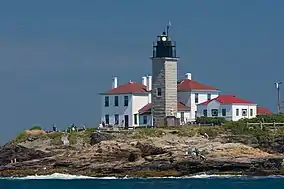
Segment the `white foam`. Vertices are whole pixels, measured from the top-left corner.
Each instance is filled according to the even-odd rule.
[[[108,179],[112,180],[119,179],[213,179],[232,178],[236,178],[255,179],[265,179],[280,178],[284,178],[283,176],[272,175],[270,176],[254,176],[234,175],[209,175],[204,173],[202,174],[190,176],[176,177],[159,177],[139,178],[135,178],[126,176],[122,178],[114,177],[92,177],[80,175],[72,175],[68,174],[54,173],[55,174],[47,175],[38,175],[22,177],[0,177],[0,179],[4,179],[29,180],[36,180],[34,179],[43,180],[51,179],[54,180],[63,180],[82,179]]]
[[[55,174],[47,175],[38,175],[22,177],[16,177],[0,178],[3,179],[13,179],[26,180],[43,179],[58,179],[62,180],[79,179],[116,179],[116,177],[100,177],[102,178],[96,177],[92,177],[80,175],[72,175],[68,174],[54,173]]]

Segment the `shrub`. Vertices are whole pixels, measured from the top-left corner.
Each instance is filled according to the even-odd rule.
[[[240,121],[254,123],[262,122],[271,123],[275,122],[282,123],[284,122],[284,114],[274,114],[270,115],[258,115],[254,118],[248,119],[244,119]]]
[[[41,130],[43,129],[39,126],[34,126],[29,129],[30,130]]]
[[[260,126],[247,126],[245,120],[240,120],[242,121],[233,122],[229,122],[225,123],[223,127],[227,130],[231,132],[234,135],[249,135],[257,137],[263,136],[267,136],[271,134],[271,130],[268,129],[270,128],[264,127],[263,126],[262,130]]]
[[[216,125],[220,125],[226,122],[225,118],[219,117],[199,117],[196,119],[196,123],[199,124],[209,124]]]

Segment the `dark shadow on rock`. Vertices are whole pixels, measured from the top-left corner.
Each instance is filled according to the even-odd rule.
[[[145,144],[138,142],[136,146],[136,148],[139,148],[142,153],[141,157],[142,156],[143,157],[151,155],[157,155],[167,153],[164,149],[154,146],[150,144]]]
[[[138,160],[140,156],[140,154],[132,152],[131,151],[128,157],[128,161],[130,162],[134,162]]]

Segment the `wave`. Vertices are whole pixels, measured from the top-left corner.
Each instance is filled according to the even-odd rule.
[[[55,174],[47,175],[38,175],[22,177],[4,177],[0,178],[1,179],[5,179],[28,180],[35,180],[33,179],[45,180],[49,179],[56,180],[62,180],[85,179],[118,179],[115,177],[100,177],[102,178],[96,177],[92,177],[80,175],[72,175],[68,174],[54,173]]]
[[[267,179],[280,178],[284,178],[283,176],[274,175],[270,176],[254,176],[234,175],[216,175],[200,174],[191,176],[177,177],[157,177],[141,178],[127,177],[129,176],[121,177],[92,177],[80,175],[72,175],[68,174],[54,173],[55,174],[47,175],[38,175],[22,177],[0,177],[0,179],[5,180],[36,180],[34,179],[41,180],[49,180],[47,179],[54,180],[64,180],[85,179],[99,179],[106,180],[127,179],[232,179],[236,178],[247,179]]]

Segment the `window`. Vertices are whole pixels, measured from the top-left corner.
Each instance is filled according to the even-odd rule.
[[[115,125],[118,125],[119,123],[119,114],[115,114]]]
[[[156,92],[156,96],[161,97],[162,95],[162,89],[161,88],[157,88]]]
[[[207,109],[204,109],[203,112],[203,116],[207,117]]]
[[[211,100],[211,94],[209,92],[207,95],[207,100]]]
[[[253,109],[250,109],[250,116],[253,116]]]
[[[247,116],[247,109],[242,109],[242,116]]]
[[[239,116],[239,109],[236,109],[236,116]]]
[[[199,101],[198,97],[198,93],[195,93],[195,103],[198,103]]]
[[[226,116],[226,109],[222,109],[222,116]]]
[[[211,109],[211,115],[215,117],[219,116],[218,115],[218,109]]]
[[[108,124],[109,124],[109,115],[105,115],[105,123]]]
[[[114,100],[114,104],[115,106],[119,106],[119,97],[117,96],[115,96]]]
[[[109,107],[109,96],[105,96],[105,107]]]
[[[124,96],[124,106],[128,106],[128,100],[129,102],[128,96]]]
[[[134,114],[134,124],[137,125],[138,123],[138,114]]]
[[[147,116],[145,114],[143,117],[143,124],[147,124]]]

